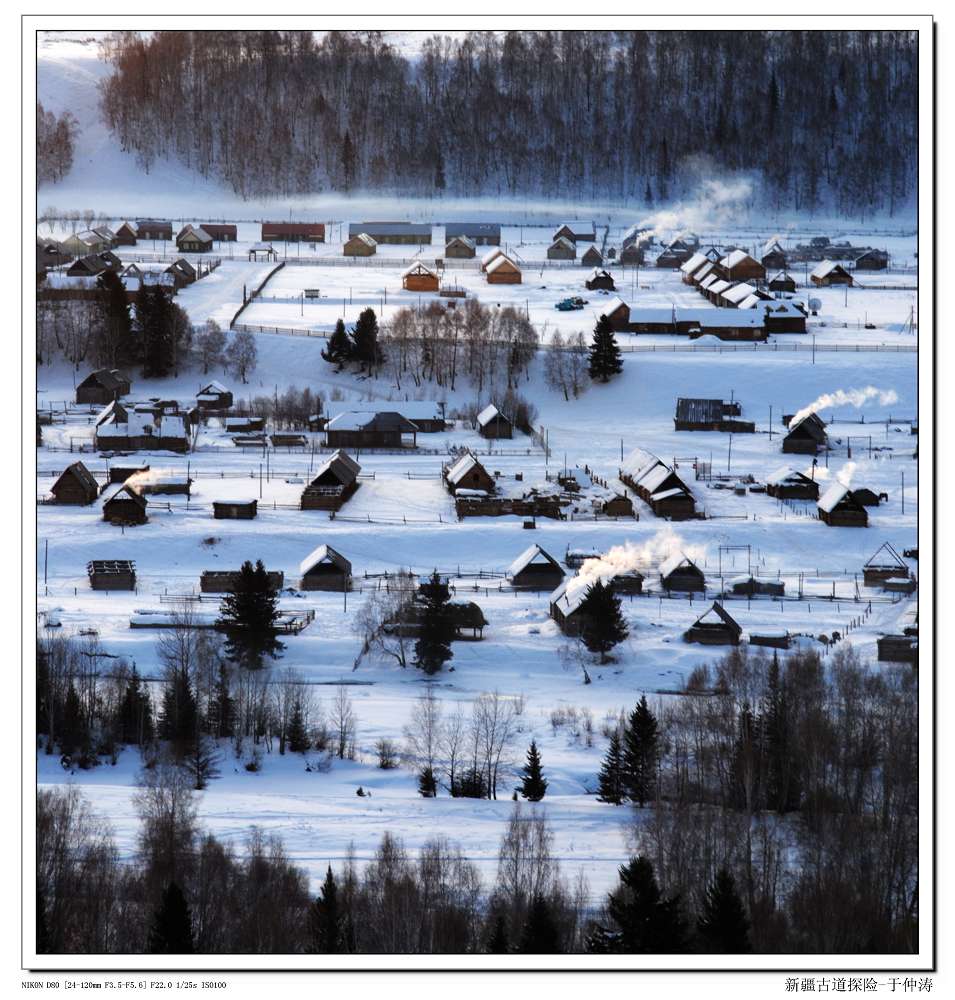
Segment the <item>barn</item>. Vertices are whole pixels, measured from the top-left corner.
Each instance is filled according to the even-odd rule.
[[[257,499],[249,500],[213,501],[213,515],[215,519],[224,519],[247,520],[254,519],[257,515]]]
[[[884,270],[888,267],[889,255],[885,250],[873,249],[869,249],[856,259],[854,266],[856,270]]]
[[[122,246],[132,246],[137,244],[139,233],[136,224],[127,220],[122,222],[117,229],[114,235],[115,241],[115,245]]]
[[[609,271],[595,267],[591,272],[585,283],[587,290],[596,290],[600,289],[610,291],[616,291],[615,281]]]
[[[766,275],[766,267],[743,250],[737,249],[728,254],[721,259],[718,266],[722,275],[729,281],[737,282],[751,280],[764,280]]]
[[[726,402],[720,399],[700,399],[679,397],[677,401],[674,422],[676,431],[717,431],[733,433],[755,433],[755,423],[731,418],[741,416],[741,404],[737,401]]]
[[[828,448],[828,439],[823,421],[814,413],[809,413],[797,422],[790,422],[787,435],[783,438],[782,451],[788,454],[803,454],[814,455],[821,449]]]
[[[118,370],[111,370],[101,369],[91,373],[78,384],[76,391],[76,403],[81,404],[98,404],[105,405],[131,392],[131,385],[128,377]]]
[[[719,603],[714,602],[710,609],[700,616],[684,634],[684,641],[709,645],[738,645],[742,634],[742,629],[738,624]]]
[[[814,500],[819,499],[819,484],[810,477],[787,466],[778,469],[766,479],[766,495],[779,499]]]
[[[677,553],[664,561],[659,568],[660,581],[662,588],[668,592],[705,592],[705,576],[702,570],[690,559],[684,553]]]
[[[548,248],[546,252],[547,259],[552,260],[558,260],[571,261],[576,259],[576,244],[571,240],[564,236],[558,236]]]
[[[432,241],[432,228],[430,224],[423,224],[403,222],[369,221],[349,225],[349,238],[364,233],[369,235],[379,244],[408,245],[430,245]]]
[[[459,238],[465,239],[475,245],[499,245],[501,241],[501,226],[497,223],[477,223],[461,222],[461,223],[445,223],[445,238],[448,243]]]
[[[346,411],[329,420],[325,428],[327,446],[333,448],[392,448],[417,447],[416,436],[418,428],[414,423],[395,411]]]
[[[325,243],[325,223],[311,222],[297,222],[283,221],[281,222],[262,222],[261,227],[260,239],[264,242],[280,241],[285,242]]]
[[[552,592],[564,579],[564,571],[556,560],[538,545],[534,543],[517,557],[508,569],[507,575],[513,588]]]
[[[377,249],[377,244],[376,240],[366,233],[361,232],[350,237],[343,245],[343,255],[357,257],[367,257],[375,254]]]
[[[568,239],[573,243],[584,242],[594,242],[596,238],[596,226],[593,221],[583,220],[574,220],[565,223],[558,228],[554,235],[555,242],[562,237]]]
[[[343,592],[351,589],[352,573],[352,564],[328,544],[321,544],[300,563],[300,589],[310,591],[328,591]]]
[[[603,264],[603,254],[597,249],[595,245],[591,245],[589,249],[581,256],[581,264],[584,266],[593,266],[598,267]]]
[[[164,220],[146,219],[138,219],[136,223],[139,239],[148,240],[170,241],[173,237],[172,223]]]
[[[201,386],[196,396],[197,404],[200,410],[222,410],[229,409],[233,404],[233,393],[219,382],[214,380]]]
[[[522,274],[520,268],[512,261],[502,254],[494,259],[485,267],[487,284],[522,284]]]
[[[789,273],[784,270],[780,270],[769,279],[768,286],[769,290],[773,292],[781,292],[796,293],[796,284],[795,280]]]
[[[91,560],[87,565],[87,571],[90,582],[91,588],[98,591],[135,591],[136,581],[135,563],[130,560]]]
[[[476,419],[478,433],[483,437],[491,439],[509,439],[513,437],[513,423],[491,403],[478,414]]]
[[[489,494],[494,492],[496,487],[495,480],[473,454],[468,451],[444,469],[444,477],[448,490],[452,495],[456,495],[460,490],[485,492]]]
[[[855,499],[851,490],[846,486],[840,483],[835,483],[824,493],[818,502],[818,515],[820,520],[830,526],[851,527],[866,527],[868,523],[868,515],[865,507]]]
[[[181,252],[204,253],[212,250],[213,238],[201,227],[188,224],[176,235],[177,249]]]
[[[827,287],[837,285],[853,286],[853,276],[839,264],[831,260],[823,260],[810,274],[810,279],[813,285],[820,287]]]
[[[338,510],[342,505],[359,487],[358,476],[361,468],[358,463],[343,451],[339,450],[334,453],[320,468],[303,492],[300,503],[301,509]]]
[[[610,299],[600,310],[600,315],[606,317],[610,323],[613,330],[619,332],[628,330],[630,326],[631,313],[630,306],[617,296]]]
[[[130,487],[124,484],[103,504],[103,520],[116,524],[134,525],[147,523],[147,499]]]
[[[450,238],[446,244],[444,254],[446,258],[455,259],[473,259],[476,255],[476,242],[468,236],[461,235]]]
[[[99,495],[100,490],[97,481],[82,462],[78,461],[73,463],[64,470],[50,489],[55,504],[79,505],[86,505],[92,503]]]
[[[416,261],[402,272],[402,287],[406,290],[414,292],[437,292],[439,288],[439,278],[437,273],[420,261]]]
[[[212,223],[202,223],[201,227],[214,241],[221,242],[235,242],[237,239],[237,226],[234,224]]]

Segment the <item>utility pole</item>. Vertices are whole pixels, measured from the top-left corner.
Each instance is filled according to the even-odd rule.
[[[904,473],[904,469],[901,473],[901,491],[902,514],[904,515],[905,510],[904,506],[905,500],[905,492]]]
[[[770,442],[772,439],[772,428],[773,430],[772,413],[773,407],[771,403],[769,406],[769,436]]]

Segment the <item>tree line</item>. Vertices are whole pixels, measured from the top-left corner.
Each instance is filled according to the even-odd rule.
[[[59,115],[45,109],[39,100],[36,105],[36,148],[37,188],[46,183],[56,183],[68,174],[72,166],[77,128],[77,121],[68,110]]]
[[[114,69],[100,90],[102,114],[123,148],[134,152],[146,170],[159,156],[172,155],[205,176],[219,177],[243,197],[304,194],[322,190],[380,189],[406,195],[474,194],[620,198],[652,205],[688,194],[703,177],[747,171],[759,179],[753,201],[804,211],[825,207],[848,213],[894,210],[914,193],[917,162],[917,34],[904,31],[726,31],[538,31],[476,32],[426,38],[414,59],[403,56],[377,32],[207,31],[117,32],[104,39],[101,50]]]

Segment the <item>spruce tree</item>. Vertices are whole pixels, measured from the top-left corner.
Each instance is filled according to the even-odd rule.
[[[308,737],[305,724],[303,707],[300,699],[296,698],[293,707],[288,729],[288,743],[290,751],[294,753],[305,753],[310,747],[310,741]]]
[[[627,797],[641,807],[655,798],[656,772],[659,750],[659,736],[656,718],[650,710],[644,694],[630,715],[624,736],[623,769],[624,785]]]
[[[708,953],[737,954],[751,952],[750,925],[734,879],[726,868],[721,868],[717,873],[713,883],[706,889],[702,910],[697,921],[697,929],[702,945],[702,950]]]
[[[507,926],[506,919],[503,913],[497,912],[494,916],[492,924],[492,930],[487,942],[486,952],[490,954],[507,954],[510,950],[507,932]]]
[[[532,740],[527,753],[527,760],[522,769],[522,781],[520,793],[527,801],[536,802],[542,800],[545,795],[548,784],[547,780],[543,777],[541,759],[536,741]]]
[[[74,685],[71,680],[65,699],[59,730],[59,743],[61,755],[71,756],[79,751],[85,751],[88,741],[88,732],[85,718],[83,714],[78,694]]]
[[[418,779],[418,790],[422,797],[432,798],[437,796],[437,781],[432,767],[425,767],[419,772]]]
[[[347,334],[343,320],[338,319],[332,334],[328,341],[327,348],[321,352],[322,358],[329,363],[336,365],[339,369],[349,362],[352,356],[352,343]]]
[[[581,631],[581,638],[588,650],[600,654],[600,664],[609,662],[608,651],[628,637],[629,629],[622,614],[620,598],[614,593],[611,585],[606,585],[599,579],[589,587],[580,608],[580,612],[583,623]]]
[[[777,812],[784,813],[798,809],[800,794],[798,772],[793,753],[789,700],[780,673],[778,655],[774,652],[767,679],[767,690],[762,712],[766,755],[766,792],[767,806]]]
[[[626,793],[624,779],[623,757],[619,732],[615,730],[610,737],[607,753],[602,763],[598,776],[598,801],[618,805],[622,803]]]
[[[125,287],[115,271],[108,269],[98,276],[97,281],[98,294],[97,301],[105,334],[101,362],[111,367],[127,366],[138,362],[137,349],[132,337],[131,311]]]
[[[450,593],[435,571],[427,586],[422,588],[423,595],[418,638],[415,644],[415,661],[417,666],[427,674],[432,675],[440,670],[453,656],[451,645],[454,638],[454,627],[450,611]]]
[[[382,350],[378,341],[379,330],[377,318],[373,309],[369,307],[360,313],[352,332],[352,342],[351,357],[359,363],[362,371],[375,371],[379,366],[382,360]]]
[[[142,342],[142,373],[144,378],[159,378],[166,377],[172,368],[174,352],[172,302],[166,292],[159,286],[145,286],[140,291],[137,303],[137,314],[140,322]]]
[[[161,903],[154,916],[149,935],[148,952],[152,954],[190,954],[194,952],[191,918],[188,906],[182,891],[176,882],[171,881],[164,892]]]
[[[730,767],[730,796],[733,807],[750,812],[758,810],[762,804],[765,762],[764,756],[762,719],[753,712],[749,702],[744,702],[738,714],[736,739]]]
[[[681,913],[678,897],[664,898],[661,893],[650,861],[640,855],[619,869],[620,885],[608,897],[608,911],[612,924],[597,941],[609,951],[632,954],[661,954],[684,952],[687,948],[686,926]]]
[[[607,383],[612,376],[619,374],[622,370],[623,364],[619,347],[616,341],[613,328],[609,320],[605,315],[601,315],[595,327],[590,349],[589,374],[593,380]]]
[[[267,572],[261,560],[253,566],[249,560],[243,564],[232,589],[221,602],[219,623],[227,634],[225,650],[229,659],[249,669],[260,669],[263,665],[265,657],[278,658],[285,646],[278,638],[277,621],[279,616],[277,596],[271,586]]]
[[[164,687],[160,728],[160,737],[169,741],[174,754],[178,760],[182,760],[195,750],[197,741],[198,720],[198,708],[190,679],[185,669],[176,669],[171,676]]]
[[[229,671],[225,663],[220,662],[216,682],[207,713],[209,730],[215,738],[230,737],[234,734],[235,714],[235,702],[231,695],[231,688]]]
[[[517,951],[522,954],[557,954],[562,952],[559,929],[551,905],[546,897],[539,893],[533,898],[523,926]]]
[[[123,699],[119,707],[118,725],[119,741],[126,744],[143,745],[151,743],[154,737],[154,731],[151,701],[148,690],[144,686],[134,665],[126,687]]]
[[[182,764],[188,771],[193,783],[193,787],[197,790],[204,790],[210,781],[220,776],[220,771],[218,766],[221,761],[221,756],[216,741],[206,734],[196,732],[195,737],[183,757]]]
[[[310,934],[314,952],[322,954],[335,954],[344,952],[343,916],[340,911],[337,886],[331,867],[329,866],[318,897],[312,903],[309,913]]]

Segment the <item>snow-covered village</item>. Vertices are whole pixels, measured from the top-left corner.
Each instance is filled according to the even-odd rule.
[[[714,955],[914,956],[919,952],[919,594],[932,583],[931,552],[920,557],[918,31],[782,32],[753,45],[704,32],[38,32],[36,202],[36,638],[23,685],[36,750],[36,955],[288,955],[342,969],[362,954],[467,955],[496,967],[539,955],[628,969],[634,955],[662,955],[658,966],[705,967]],[[446,95],[489,105],[520,88],[527,146],[494,111],[466,125]],[[630,106],[627,88],[650,87],[675,110],[668,131]],[[758,109],[738,107],[717,78],[759,74]],[[405,86],[413,132],[389,138],[390,88]],[[590,89],[563,110],[552,104],[569,63]],[[614,132],[620,167],[603,177],[596,133]],[[810,150],[802,104],[813,93],[817,134]],[[694,139],[686,86],[709,140]],[[761,134],[763,150],[748,163],[745,135]],[[659,69],[660,52],[671,52],[679,84]],[[246,120],[254,140],[224,137]]]

